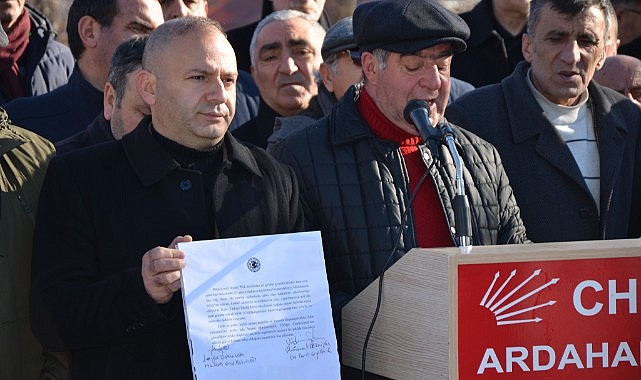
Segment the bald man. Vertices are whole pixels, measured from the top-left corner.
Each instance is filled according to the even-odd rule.
[[[627,55],[615,55],[607,58],[602,68],[595,73],[593,79],[599,84],[615,90],[627,97],[641,108],[641,60]]]
[[[302,213],[299,207],[297,182],[291,169],[282,166],[261,149],[244,146],[227,132],[234,110],[237,71],[234,52],[219,24],[207,18],[190,16],[173,19],[162,25],[151,34],[145,46],[142,69],[137,76],[137,89],[152,114],[121,139],[56,157],[50,165],[41,195],[35,233],[31,299],[37,313],[32,323],[40,332],[49,327],[46,319],[49,315],[53,322],[53,334],[58,334],[73,354],[72,379],[192,379],[180,288],[184,254],[176,249],[176,242],[291,232],[303,229]]]

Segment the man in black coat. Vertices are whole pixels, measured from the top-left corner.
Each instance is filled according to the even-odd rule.
[[[250,47],[250,52],[252,61],[251,74],[260,93],[260,101],[257,116],[246,122],[233,131],[235,138],[266,149],[268,137],[273,133],[276,117],[293,116],[309,107],[311,98],[319,92],[316,77],[322,60],[321,48],[326,31],[307,14],[294,10],[282,10],[272,13],[261,21],[256,28]]]
[[[517,63],[523,60],[521,49],[521,41],[527,22],[530,0],[481,0],[473,9],[460,15],[469,26],[471,33],[466,51],[460,54],[452,64],[451,74],[456,77],[468,82],[477,87],[497,83],[513,71]]]
[[[206,18],[187,17],[169,21],[152,33],[145,48],[143,67],[137,82],[142,98],[151,108],[151,116],[143,120],[136,129],[119,140],[55,157],[45,178],[34,240],[33,278],[31,296],[33,308],[32,325],[35,335],[46,345],[60,341],[73,353],[72,377],[79,379],[192,379],[180,286],[180,270],[184,265],[184,254],[174,248],[177,242],[297,231],[302,229],[302,214],[298,205],[298,190],[293,171],[279,164],[262,150],[243,146],[227,132],[234,110],[237,72],[234,53],[219,24]]]
[[[142,59],[147,36],[134,36],[120,45],[115,51],[110,64],[108,80],[104,89],[104,110],[84,130],[55,144],[57,154],[64,154],[85,147],[122,138],[126,134],[134,130],[139,123],[145,116],[150,114],[149,106],[142,100],[136,88],[136,78],[138,73],[142,68]]]
[[[361,61],[365,78],[363,85],[353,86],[323,119],[286,139],[274,149],[280,160],[294,167],[300,183],[304,211],[312,227],[321,230],[335,325],[340,339],[341,308],[391,265],[414,247],[442,247],[455,245],[454,230],[463,226],[455,224],[453,200],[456,191],[453,155],[441,144],[431,154],[422,141],[416,128],[404,118],[404,108],[413,98],[425,101],[430,113],[429,120],[434,126],[451,128],[464,163],[463,174],[471,211],[471,240],[474,245],[518,243],[526,242],[527,238],[511,188],[495,148],[472,134],[449,124],[443,117],[449,94],[449,68],[454,53],[464,50],[469,30],[463,19],[430,0],[383,0],[359,5],[353,14],[354,35],[361,50]]]
[[[498,84],[475,90],[448,106],[447,115],[449,119],[493,143],[501,155],[530,238],[534,242],[635,238],[641,236],[641,117],[639,108],[623,96],[592,81],[593,73],[603,64],[606,35],[607,0],[534,0],[523,46],[525,59],[511,75]]]

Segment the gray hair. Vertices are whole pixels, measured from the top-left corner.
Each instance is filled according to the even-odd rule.
[[[380,48],[376,48],[371,52],[378,62],[378,65],[381,70],[383,70],[387,68],[387,61],[389,57],[390,53],[391,52]]]
[[[325,31],[319,23],[307,14],[296,10],[287,9],[285,10],[277,11],[270,14],[259,22],[253,34],[250,44],[249,49],[251,64],[254,67],[256,63],[256,59],[255,55],[256,51],[256,42],[259,34],[261,33],[265,26],[274,21],[284,21],[299,18],[306,20],[310,25],[313,32],[319,36],[322,41],[325,35]]]

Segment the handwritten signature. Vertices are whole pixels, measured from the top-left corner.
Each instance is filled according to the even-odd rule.
[[[315,337],[313,329],[311,332],[307,332],[302,336],[296,336],[296,335],[287,337],[285,344],[285,351],[289,356],[290,360],[296,360],[310,357],[318,359],[320,355],[331,353],[331,345],[326,338],[320,337]]]

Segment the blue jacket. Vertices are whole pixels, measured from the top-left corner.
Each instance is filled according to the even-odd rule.
[[[97,89],[84,79],[76,65],[67,84],[49,93],[35,97],[29,97],[16,99],[3,106],[9,114],[13,123],[19,126],[32,131],[48,139],[54,143],[73,135],[85,129],[91,122],[103,109],[103,92]]]
[[[69,77],[72,73],[75,61],[69,48],[54,39],[55,35],[51,23],[44,15],[28,4],[25,4],[25,8],[31,20],[31,33],[28,47],[20,62],[20,66],[26,81],[26,96],[35,96],[45,94],[67,83]],[[0,91],[0,104],[5,104],[13,99],[3,87]]]

